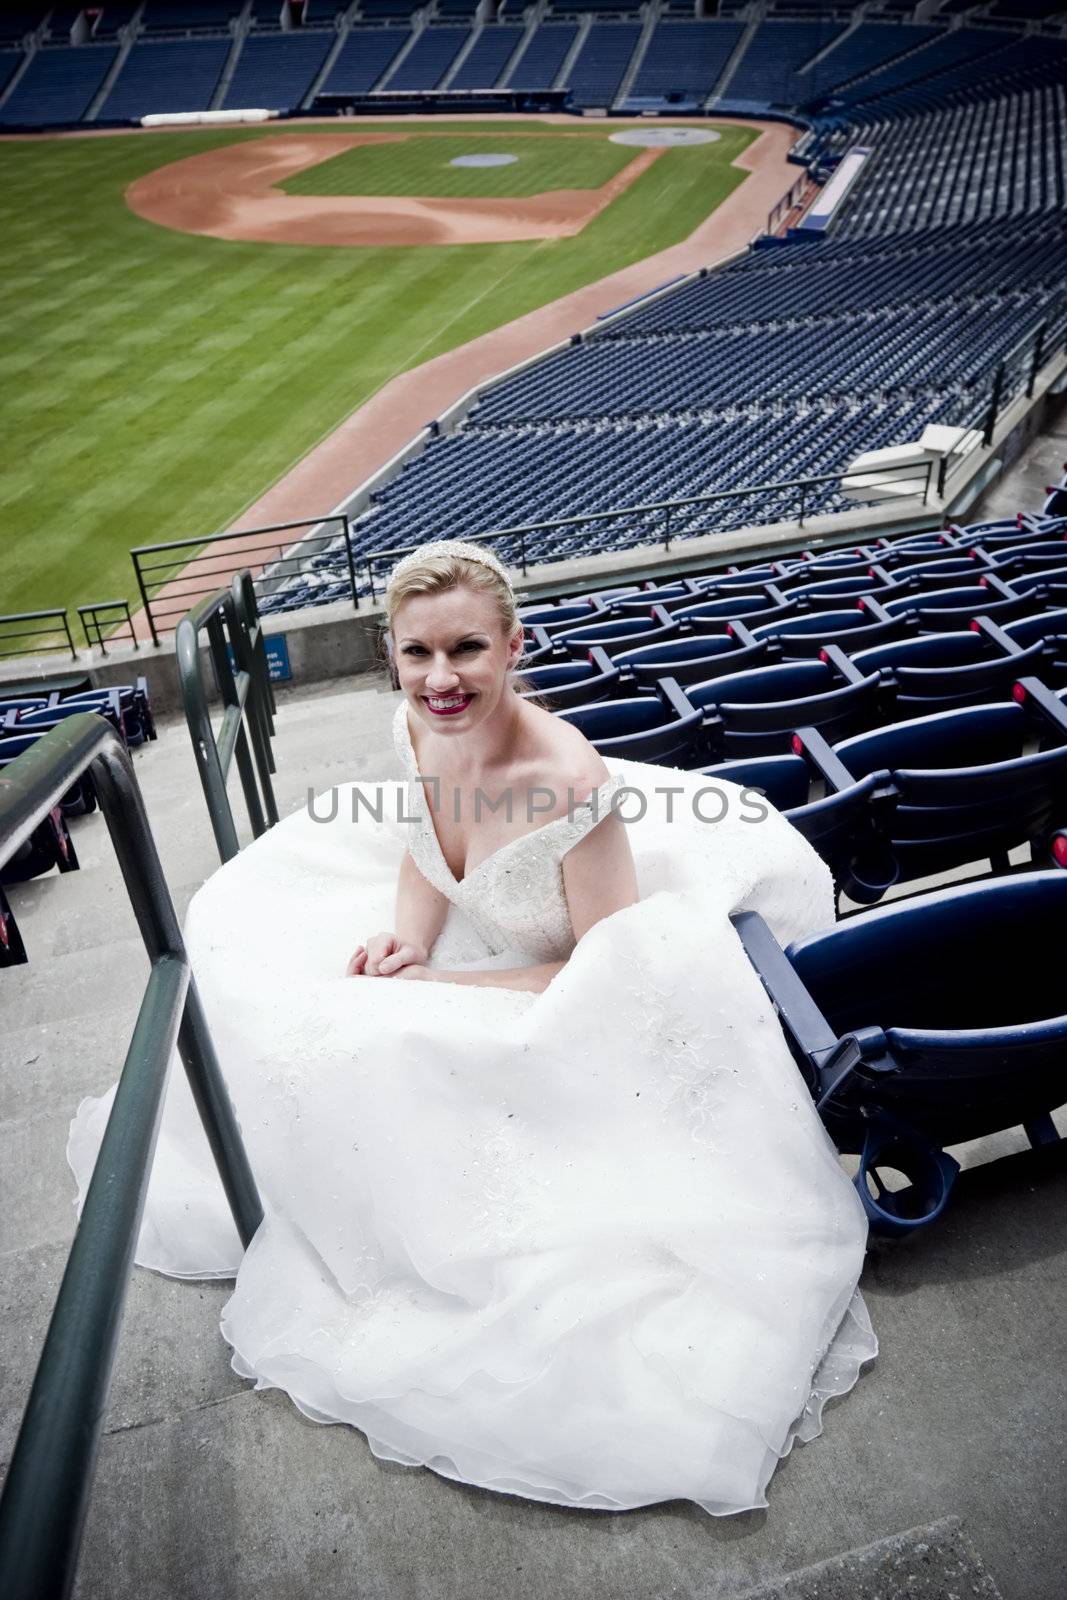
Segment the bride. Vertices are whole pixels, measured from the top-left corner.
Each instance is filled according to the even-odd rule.
[[[863,1210],[793,1064],[771,1006],[730,925],[732,910],[758,908],[783,944],[833,920],[830,874],[803,839],[751,793],[670,769],[600,758],[575,728],[519,696],[514,678],[523,636],[505,571],[487,550],[449,540],[423,547],[395,568],[386,603],[402,693],[394,728],[405,781],[352,784],[315,798],[216,872],[191,903],[185,938],[265,1208],[265,1219],[243,1258],[182,1071],[173,1071],[137,1255],[139,1263],[176,1276],[237,1277],[221,1323],[237,1371],[263,1388],[282,1387],[308,1418],[358,1426],[377,1456],[526,1498],[604,1511],[688,1498],[716,1516],[765,1505],[770,1474],[795,1441],[817,1435],[826,1397],[846,1391],[878,1347],[857,1288],[867,1231]],[[80,1106],[67,1152],[83,1197],[112,1097]]]

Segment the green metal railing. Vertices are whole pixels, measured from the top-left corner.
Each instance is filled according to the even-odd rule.
[[[54,608],[42,610],[0,615],[0,658],[14,657],[60,651],[76,659],[77,655],[66,609]],[[12,649],[7,648],[10,640],[29,641],[19,643]],[[29,627],[10,627],[16,624],[37,624]]]
[[[862,477],[847,470],[667,500],[631,505],[462,536],[467,542],[476,543],[500,540],[518,540],[518,559],[514,562],[526,576],[530,564],[564,558],[544,551],[542,540],[527,543],[529,536],[578,530],[593,524],[627,519],[631,530],[640,524],[649,534],[639,545],[629,541],[618,546],[620,552],[660,545],[668,553],[674,540],[714,532],[714,512],[719,506],[728,511],[743,498],[780,496],[782,520],[794,515],[799,528],[804,526],[812,491]],[[895,467],[881,468],[866,475],[874,483],[870,499],[877,499],[877,491],[894,490],[926,507],[934,486],[933,466],[927,461]],[[405,546],[364,553],[357,559],[366,569],[372,604],[376,597],[375,568],[379,565],[391,566],[418,546]]]
[[[339,537],[344,545],[352,604],[358,609],[350,520],[345,513],[332,513],[323,517],[304,519],[234,532],[150,544],[130,550],[141,600],[155,646],[188,610],[191,603],[209,596],[241,570],[254,566],[269,569],[256,580],[265,592],[271,592],[286,580],[312,572],[314,558],[333,549]],[[292,534],[290,540],[266,538],[277,534]]]
[[[274,705],[251,577],[247,570],[236,575],[230,590],[219,590],[204,599],[178,623],[175,646],[181,692],[200,778],[221,861],[230,860],[240,849],[226,786],[231,764],[235,759],[254,836],[258,837],[279,820],[270,776],[275,770],[271,747]],[[212,728],[207,695],[201,669],[200,634],[206,634],[210,658],[223,706],[222,722],[217,736]]]
[[[128,601],[122,600],[79,605],[77,609],[88,647],[98,646],[103,656],[107,655],[106,638],[110,638],[113,644],[127,638],[135,649],[139,649],[139,642],[134,629]]]
[[[246,1247],[262,1220],[262,1206],[223,1080],[128,752],[109,722],[86,712],[52,729],[0,774],[0,864],[7,861],[81,775],[90,770],[152,968],[0,1500],[0,1594],[7,1600],[65,1600],[73,1585],[130,1272],[150,1175],[171,1056],[176,1042],[240,1237]]]

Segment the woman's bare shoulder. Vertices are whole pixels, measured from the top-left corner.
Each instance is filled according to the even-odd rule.
[[[569,790],[575,799],[582,800],[608,780],[609,775],[603,759],[578,728],[566,720],[536,706],[526,706],[530,716],[528,728],[534,765],[541,771],[545,784],[558,789],[561,793]]]

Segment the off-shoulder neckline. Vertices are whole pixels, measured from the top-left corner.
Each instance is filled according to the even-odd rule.
[[[593,809],[593,794],[597,797],[597,810],[606,791],[611,791],[623,780],[610,776],[582,802],[571,811],[507,840],[463,873],[463,877],[457,877],[450,866],[440,841],[432,813],[427,804],[426,815],[427,826],[441,864],[452,882],[458,889],[466,886],[475,874],[513,848],[563,825],[572,827],[581,811]],[[423,782],[415,754],[407,711],[407,703],[404,699],[398,707],[394,722],[401,749],[411,773],[419,784]]]

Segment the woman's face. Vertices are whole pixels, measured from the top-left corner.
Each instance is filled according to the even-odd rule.
[[[398,607],[393,624],[393,647],[401,689],[424,722],[445,734],[471,730],[493,713],[508,690],[507,673],[521,655],[523,639],[521,626],[510,641],[502,631],[499,609],[491,596],[460,584],[437,594],[411,596]]]

